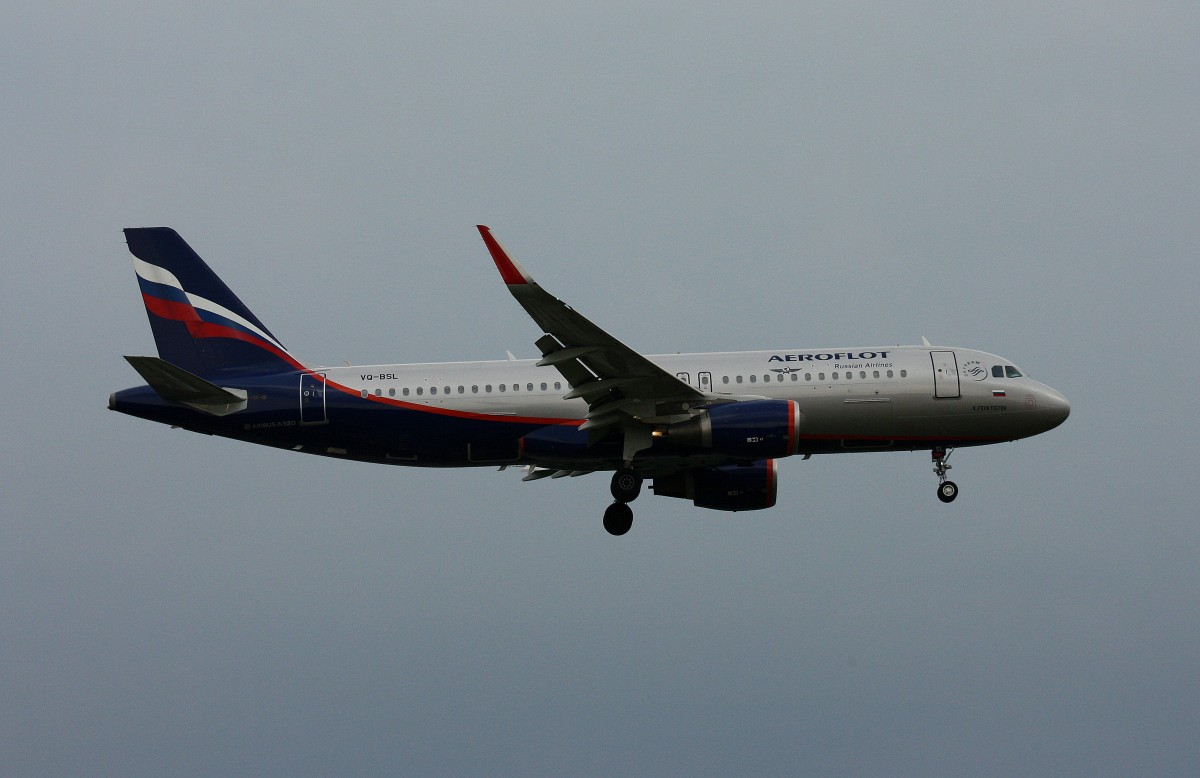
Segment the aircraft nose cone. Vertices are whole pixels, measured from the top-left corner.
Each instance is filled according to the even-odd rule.
[[[1062,394],[1052,389],[1047,388],[1043,402],[1042,407],[1047,413],[1052,422],[1048,428],[1053,428],[1063,423],[1068,417],[1070,413],[1070,404]]]

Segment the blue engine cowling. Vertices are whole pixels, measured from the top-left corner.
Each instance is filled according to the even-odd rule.
[[[784,457],[797,453],[802,416],[796,401],[779,399],[775,400],[754,400],[715,405],[694,418],[670,426],[667,430],[667,439],[672,443],[695,447],[733,456],[755,459]]]
[[[655,478],[651,487],[656,495],[688,499],[692,500],[695,506],[714,510],[741,511],[766,509],[775,506],[777,491],[777,464],[772,458],[747,465],[731,465],[693,469],[671,476]]]

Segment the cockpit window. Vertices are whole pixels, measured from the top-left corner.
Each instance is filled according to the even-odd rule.
[[[1015,367],[1011,365],[1003,365],[1005,366],[996,365],[991,368],[992,376],[996,378],[1016,378],[1023,377],[1023,373]]]

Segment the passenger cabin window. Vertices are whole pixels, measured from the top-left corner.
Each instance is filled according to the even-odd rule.
[[[750,383],[756,383],[757,381],[757,377],[756,375],[752,375],[749,377]]]
[[[430,390],[430,394],[432,395],[436,395],[438,390],[437,391],[437,387],[431,387]]]
[[[409,388],[406,387],[402,389],[402,393],[405,397],[409,396],[410,392]]]
[[[419,396],[423,394],[423,388],[421,387],[417,387],[416,392],[417,395]]]
[[[907,371],[902,369],[900,372],[900,377],[903,378],[907,377]]]
[[[492,385],[485,385],[485,392],[487,393],[491,393],[492,391]]]

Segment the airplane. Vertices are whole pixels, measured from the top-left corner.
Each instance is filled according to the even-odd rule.
[[[1030,378],[1009,359],[973,349],[930,345],[808,348],[643,356],[546,291],[506,252],[487,226],[477,228],[505,286],[538,326],[540,358],[446,363],[320,366],[302,362],[259,320],[172,228],[126,228],[124,232],[159,355],[124,357],[147,384],[113,393],[107,404],[111,410],[195,432],[339,459],[418,467],[519,467],[528,481],[611,471],[611,503],[603,514],[604,529],[623,536],[632,527],[634,501],[648,479],[653,493],[723,512],[768,509],[776,504],[780,458],[825,454],[923,450],[931,452],[939,500],[951,503],[960,490],[947,476],[953,449],[1018,440],[1054,429],[1069,416],[1069,403],[1059,392]]]

